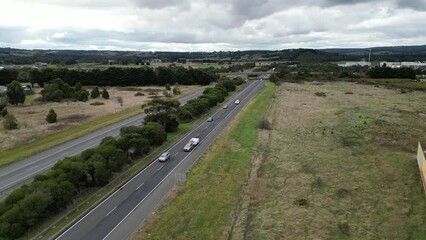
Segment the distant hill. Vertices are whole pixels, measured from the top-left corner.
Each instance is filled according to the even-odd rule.
[[[318,62],[356,60],[368,59],[369,48],[341,48],[319,49],[288,49],[271,51],[263,50],[235,51],[195,52],[162,52],[140,51],[108,51],[104,50],[100,51],[92,50],[32,50],[8,48],[0,48],[0,64],[31,64],[37,62],[44,62],[54,64],[70,65],[77,63],[102,63],[107,64],[110,59],[123,64],[140,63],[154,59],[160,59],[166,62],[173,62],[190,59],[190,60],[209,63],[214,62],[237,61],[287,61],[306,62],[313,61]],[[371,48],[373,61],[426,61],[426,45],[420,46],[409,46],[379,47]]]
[[[418,46],[398,46],[384,47],[362,48],[339,48],[321,49],[321,51],[332,53],[342,54],[348,56],[367,56],[370,48],[373,60],[385,60],[392,61],[417,60],[421,60],[426,61],[426,45],[420,45]]]

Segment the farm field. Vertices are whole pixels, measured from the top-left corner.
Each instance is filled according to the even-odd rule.
[[[18,145],[36,140],[44,136],[50,135],[93,120],[108,116],[115,113],[124,112],[129,117],[142,112],[141,105],[147,102],[154,93],[158,96],[162,96],[163,87],[113,87],[107,89],[110,95],[110,99],[104,99],[100,97],[96,99],[91,99],[86,102],[63,102],[59,103],[34,101],[40,96],[40,89],[36,89],[36,94],[29,97],[23,106],[8,106],[8,111],[14,114],[19,123],[19,129],[15,130],[5,130],[2,126],[0,129],[0,151],[14,147]],[[48,124],[45,119],[49,109],[54,109],[58,116],[58,121],[52,124]],[[200,88],[200,86],[180,86],[182,94],[175,97],[178,97]],[[120,95],[123,100],[122,106],[117,100]],[[145,96],[134,96],[138,92],[142,92]],[[90,105],[96,102],[104,103],[102,105]]]
[[[312,82],[304,84],[286,83],[278,86],[269,109],[263,104],[251,104],[246,114],[253,116],[265,116],[271,124],[271,130],[264,130],[247,138],[244,131],[255,126],[246,117],[237,118],[236,128],[232,127],[221,135],[220,142],[215,143],[189,174],[187,182],[180,185],[166,197],[163,204],[142,226],[134,239],[426,239],[426,201],[415,156],[418,140],[426,144],[426,95],[422,92],[403,93],[399,90],[393,90],[375,86],[341,82],[325,83]],[[252,136],[258,139],[252,143]]]
[[[422,92],[412,92],[403,94],[398,90],[392,90],[350,83],[337,82],[329,83],[284,84],[277,89],[275,101],[267,116],[272,123],[272,130],[262,132],[259,136],[258,143],[259,153],[252,158],[252,171],[243,191],[237,215],[234,219],[234,226],[231,239],[426,239],[426,198],[423,190],[415,155],[418,140],[426,146],[426,95]]]

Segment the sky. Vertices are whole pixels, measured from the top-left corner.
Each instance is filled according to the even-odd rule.
[[[247,50],[276,50],[294,48],[340,48],[413,45],[426,45],[426,0],[246,0],[0,0],[1,11],[0,18],[0,47],[32,49],[131,50],[150,51],[224,51]]]

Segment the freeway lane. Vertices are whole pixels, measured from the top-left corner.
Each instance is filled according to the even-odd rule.
[[[168,192],[174,184],[176,179],[174,174],[186,172],[189,168],[201,155],[213,141],[216,136],[228,125],[249,99],[255,95],[263,86],[263,81],[255,81],[231,100],[228,104],[229,108],[219,110],[213,115],[214,121],[202,123],[173,146],[169,150],[171,155],[171,159],[164,163],[158,161],[154,161],[125,184],[113,193],[102,202],[60,235],[56,238],[61,240],[90,239],[125,239],[135,230],[139,223],[145,219],[158,203],[158,200]],[[184,152],[183,148],[192,136],[200,138],[200,144],[191,152]],[[237,98],[242,102],[238,105],[233,103]],[[134,221],[136,213],[139,219]]]
[[[0,199],[5,197],[10,191],[19,186],[32,180],[34,176],[49,169],[58,161],[65,157],[79,154],[86,149],[94,147],[98,145],[104,137],[111,136],[118,136],[120,128],[124,126],[136,125],[140,125],[146,115],[143,113],[95,131],[87,135],[67,142],[22,160],[0,168]],[[197,97],[201,95],[203,90],[198,90],[180,99],[181,104],[185,104],[189,100]]]

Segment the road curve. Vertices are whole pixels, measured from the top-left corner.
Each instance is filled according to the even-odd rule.
[[[127,119],[97,130],[91,133],[59,145],[47,150],[24,159],[0,168],[0,199],[4,198],[9,192],[25,183],[32,181],[33,177],[38,174],[48,170],[58,161],[63,159],[64,157],[76,155],[89,148],[98,146],[103,138],[109,136],[118,136],[121,127],[133,125],[140,125],[146,115],[143,113]],[[184,105],[189,100],[202,95],[203,90],[198,90],[178,100]]]
[[[263,81],[255,81],[231,99],[228,103],[228,109],[220,109],[213,116],[214,122],[204,122],[194,129],[168,150],[171,155],[171,159],[166,162],[154,161],[121,187],[110,195],[98,205],[68,228],[61,233],[55,238],[62,240],[74,240],[79,239],[83,240],[112,239],[128,239],[132,233],[136,230],[139,224],[145,220],[158,204],[161,199],[177,182],[185,179],[185,174],[196,160],[203,154],[208,147],[220,133],[233,119],[248,101],[251,98],[263,88]],[[183,148],[191,137],[198,137],[200,141],[199,145],[190,152],[184,152]],[[234,103],[238,98],[241,102],[238,105]]]

